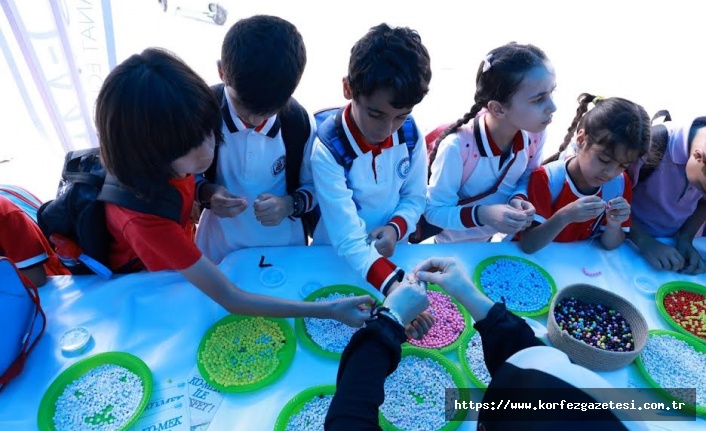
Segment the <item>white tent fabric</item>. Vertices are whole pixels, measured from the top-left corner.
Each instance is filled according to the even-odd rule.
[[[16,109],[26,109],[31,123],[44,140],[58,140],[65,151],[98,145],[95,129],[92,122],[93,104],[105,76],[116,64],[110,0],[36,0],[30,1],[0,0],[6,21],[0,22],[0,47],[19,95],[22,106]]]

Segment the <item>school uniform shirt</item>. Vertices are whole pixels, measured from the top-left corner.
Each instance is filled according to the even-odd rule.
[[[312,159],[312,171],[322,217],[316,228],[313,239],[313,245],[333,245],[339,256],[344,257],[353,269],[375,287],[385,292],[391,283],[403,276],[403,271],[378,253],[373,243],[367,245],[366,238],[375,228],[391,223],[399,233],[399,241],[405,241],[413,231],[424,209],[426,188],[426,152],[423,135],[417,130],[418,138],[411,156],[405,143],[399,141],[397,132],[379,145],[369,144],[352,121],[348,104],[342,119],[343,129],[356,154],[347,174],[329,150],[319,139],[315,138]]]
[[[133,271],[144,269],[151,271],[188,269],[203,256],[190,237],[192,227],[191,214],[195,192],[195,182],[193,174],[182,178],[174,178],[169,181],[177,190],[182,198],[181,223],[159,216],[137,212],[111,203],[105,203],[107,229],[114,240],[109,253],[109,265],[112,270]]]
[[[640,160],[631,166],[632,179],[636,182],[633,189],[634,203],[631,210],[636,223],[653,237],[673,237],[685,222],[695,211],[698,204],[706,196],[702,192],[690,185],[686,176],[686,164],[690,156],[690,146],[689,137],[691,122],[679,125],[674,125],[670,122],[663,124],[667,127],[669,137],[665,153],[660,163],[645,182],[637,182],[639,171],[644,163]]]
[[[44,268],[47,275],[70,275],[70,273],[61,263],[38,226],[23,210],[7,198],[0,196],[0,256],[6,257],[12,261],[19,270],[28,269],[41,264]]]
[[[229,98],[224,93],[222,103],[224,142],[219,146],[216,173],[216,183],[225,187],[231,194],[245,198],[248,203],[247,208],[237,216],[229,218],[219,218],[210,210],[204,211],[199,222],[196,237],[196,244],[209,259],[217,265],[228,254],[239,249],[253,247],[307,245],[301,218],[286,217],[276,226],[264,226],[255,218],[254,203],[259,195],[265,193],[277,196],[286,196],[286,148],[282,137],[280,120],[276,114],[257,126],[246,125],[239,117]],[[316,128],[314,119],[310,114],[311,133],[307,142],[301,168],[299,189],[305,197],[305,213],[316,206],[310,163],[311,150]]]
[[[483,205],[506,204],[516,193],[524,194],[531,173],[541,162],[541,156],[546,134],[542,133],[535,155],[530,158],[529,145],[530,141],[526,132],[518,131],[510,148],[504,154],[493,140],[489,132],[483,115],[479,119],[481,142],[477,142],[474,136],[472,123],[464,125],[464,143],[460,138],[459,133],[450,134],[439,145],[436,157],[431,167],[431,175],[427,192],[427,202],[424,216],[428,222],[443,229],[435,238],[436,242],[441,243],[472,241],[488,241],[497,231],[489,226],[481,226],[477,218],[478,208]],[[464,165],[462,145],[477,145],[479,158],[477,165],[462,185]],[[507,172],[496,193],[462,206],[458,205],[458,201],[480,195],[491,189],[505,172]],[[469,157],[473,157],[474,151],[467,150]]]
[[[585,195],[579,192],[569,174],[565,172],[564,184],[559,194],[553,202],[550,190],[548,174],[545,167],[542,166],[531,173],[528,189],[528,199],[534,206],[536,210],[534,221],[542,224],[562,208],[585,196],[597,196],[602,198],[603,187],[599,188],[597,192],[592,195]],[[582,222],[571,223],[564,228],[554,240],[554,242],[570,242],[588,239],[593,234],[592,229],[598,217]],[[624,172],[609,181],[624,181],[623,197],[630,205],[632,201],[632,184],[628,174]],[[623,231],[628,232],[631,225],[631,217],[621,225]],[[604,216],[598,230],[604,230],[606,221]],[[564,171],[569,162],[568,160],[562,164]]]

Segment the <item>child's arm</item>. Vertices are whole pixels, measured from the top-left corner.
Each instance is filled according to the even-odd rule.
[[[338,255],[343,257],[353,269],[383,294],[387,294],[389,289],[395,287],[403,278],[404,272],[393,263],[381,255],[373,244],[366,241],[368,237],[365,224],[358,215],[356,205],[353,199],[353,192],[347,186],[347,181],[343,166],[338,163],[326,146],[315,138],[311,161],[313,177],[322,218],[326,227],[329,238]]]
[[[630,220],[630,205],[625,198],[621,197],[613,199],[608,202],[608,207],[606,210],[606,221],[605,228],[601,236],[601,242],[605,249],[610,250],[614,249],[620,246],[625,239],[624,224]]]
[[[706,221],[706,200],[700,200],[694,213],[687,219],[679,230],[676,236],[676,242],[675,246],[677,250],[684,259],[686,267],[682,268],[681,272],[687,274],[700,274],[706,272],[706,263],[699,252],[693,245],[693,239],[701,227]]]
[[[186,279],[223,307],[230,313],[244,315],[272,317],[312,317],[326,319],[336,319],[350,326],[357,327],[362,325],[369,316],[369,307],[372,303],[372,299],[367,296],[351,297],[329,302],[292,301],[250,293],[242,290],[237,287],[211,262],[207,258],[202,256],[196,263],[189,267],[179,271]]]

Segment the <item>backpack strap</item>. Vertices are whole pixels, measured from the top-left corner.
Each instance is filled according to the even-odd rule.
[[[552,205],[553,205],[561,192],[564,186],[566,179],[566,160],[557,160],[544,165],[545,171],[547,172],[549,188]]]
[[[410,159],[411,160],[418,138],[419,138],[416,125],[411,115],[408,115],[403,124],[397,131],[398,139],[399,142],[404,142],[407,148]]]
[[[669,132],[667,128],[664,124],[658,124],[651,127],[650,148],[648,154],[659,154],[662,158],[667,150],[669,137]],[[656,169],[661,161],[661,157],[659,161],[654,160],[650,166],[644,165],[639,171],[637,183],[646,181]]]
[[[279,113],[279,119],[281,123],[282,138],[284,143],[286,155],[286,164],[285,168],[286,180],[286,186],[288,194],[293,194],[300,186],[300,174],[306,145],[311,134],[311,125],[307,111],[293,98],[290,98],[287,104]]]
[[[345,107],[340,108],[335,108],[317,112],[315,116],[318,125],[317,130],[317,136],[324,146],[330,151],[337,163],[343,167],[346,175],[357,155],[343,128],[342,118]]]
[[[7,383],[20,374],[24,367],[27,357],[37,344],[46,329],[46,315],[40,304],[40,299],[37,288],[34,284],[19,271],[12,261],[4,257],[0,257],[0,264],[4,265],[8,264],[11,265],[27,292],[34,307],[34,311],[31,317],[31,322],[22,343],[21,349],[17,357],[4,372],[0,377],[0,392],[7,384]]]
[[[179,224],[181,223],[181,215],[182,199],[180,193],[172,186],[167,187],[157,196],[153,200],[149,201],[137,197],[134,193],[127,189],[111,174],[107,174],[102,188],[98,196],[98,200],[115,204],[128,209],[142,213],[155,215],[172,220]]]
[[[610,181],[602,185],[602,199],[606,202],[618,197],[622,197],[625,187],[625,179],[622,173],[619,176]]]

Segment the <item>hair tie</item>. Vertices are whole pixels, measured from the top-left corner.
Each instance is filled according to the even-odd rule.
[[[493,57],[493,56],[492,52],[491,54],[488,54],[483,61],[484,62],[483,65],[482,73],[484,73],[488,71],[491,67],[492,66],[491,61]]]
[[[594,96],[594,97],[592,101],[593,104],[596,105],[603,100],[604,100],[604,97],[602,96]]]

